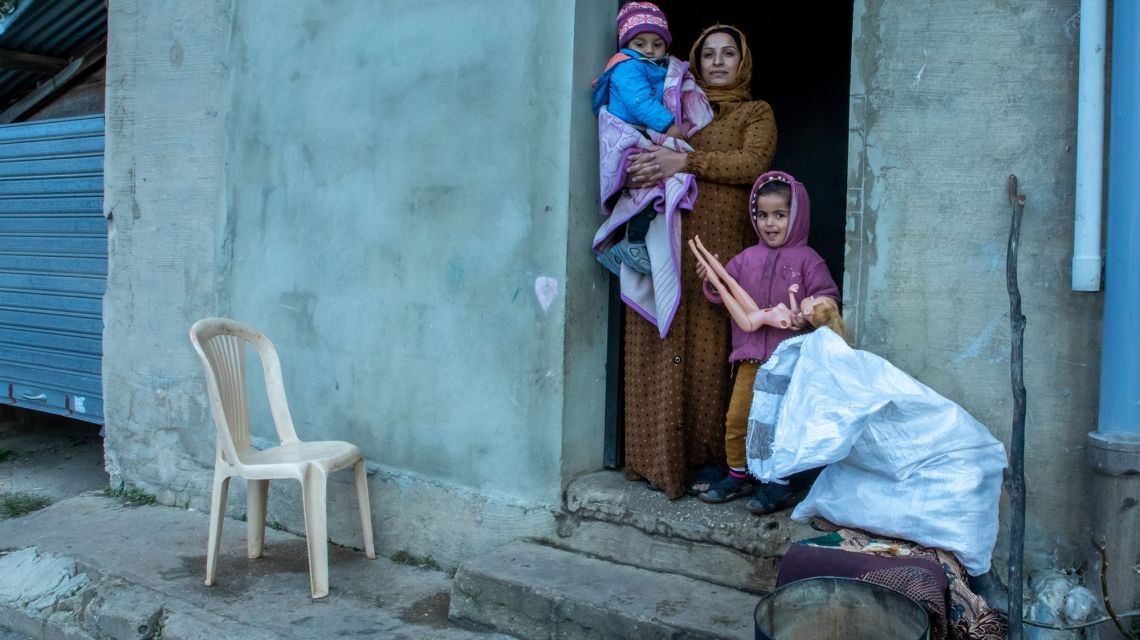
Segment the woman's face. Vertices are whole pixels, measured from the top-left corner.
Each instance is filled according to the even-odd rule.
[[[701,76],[709,86],[725,86],[730,85],[736,81],[741,61],[741,54],[732,37],[725,33],[713,33],[706,38],[700,53],[700,66]]]

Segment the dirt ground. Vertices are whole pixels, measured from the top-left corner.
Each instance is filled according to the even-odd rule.
[[[90,491],[107,489],[108,476],[104,468],[103,445],[99,426],[58,416],[10,407],[0,406],[0,520]]]

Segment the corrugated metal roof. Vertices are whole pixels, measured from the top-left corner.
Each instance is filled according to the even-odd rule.
[[[89,47],[107,35],[107,10],[105,0],[0,0],[0,10],[11,8],[9,13],[0,15],[0,49],[13,53],[28,54],[68,60],[82,53]],[[29,71],[8,66],[0,58],[0,111],[29,93],[40,83],[52,77],[52,72]]]

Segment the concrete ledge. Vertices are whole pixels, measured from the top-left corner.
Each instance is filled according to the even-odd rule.
[[[431,558],[444,569],[454,570],[462,560],[496,548],[518,538],[554,535],[556,528],[555,516],[561,505],[530,501],[499,493],[479,490],[368,462],[367,467],[375,545],[378,553],[387,557],[399,552]],[[212,468],[182,457],[177,465],[178,482],[165,478],[130,477],[126,483],[153,494],[162,504],[186,506],[208,513]],[[334,543],[358,549],[363,547],[352,469],[345,469],[329,474],[327,493],[327,515],[329,538]],[[267,521],[284,530],[303,536],[304,524],[300,483],[289,480],[270,481]],[[246,481],[236,477],[230,484],[226,513],[232,518],[243,518],[246,507]],[[183,487],[179,492],[165,489],[170,483]],[[111,484],[117,487],[119,481],[113,474]]]
[[[612,563],[532,543],[516,542],[462,565],[455,577],[449,617],[458,622],[480,625],[530,640],[543,638],[742,639],[754,637],[752,616],[758,597],[677,575],[660,573]]]
[[[793,541],[819,534],[808,525],[788,519],[789,510],[758,517],[744,509],[745,499],[718,505],[707,504],[694,498],[684,498],[672,501],[638,483],[626,481],[620,472],[605,471],[584,475],[571,483],[567,490],[566,513],[560,517],[557,538],[542,538],[548,544],[632,566],[680,574],[745,591],[763,593],[774,589],[780,559]]]

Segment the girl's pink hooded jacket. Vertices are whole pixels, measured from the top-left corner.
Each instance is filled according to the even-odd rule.
[[[770,171],[761,175],[754,184],[749,201],[749,215],[756,230],[754,205],[759,187],[773,179],[788,183],[792,187],[788,231],[785,245],[772,249],[762,242],[747,248],[728,262],[724,268],[753,298],[760,308],[772,307],[780,303],[789,304],[788,287],[795,282],[799,285],[798,301],[808,296],[827,297],[839,301],[840,292],[829,272],[825,262],[807,243],[810,227],[810,204],[806,188],[790,175],[779,171]],[[753,359],[764,362],[783,340],[810,330],[810,326],[802,330],[783,329],[767,326],[749,334],[732,322],[731,330],[732,350],[729,356],[730,362]],[[715,290],[706,282],[704,286],[705,297],[717,304],[723,303]]]

